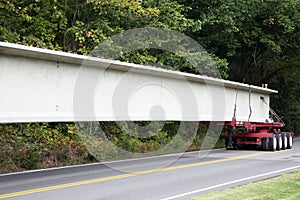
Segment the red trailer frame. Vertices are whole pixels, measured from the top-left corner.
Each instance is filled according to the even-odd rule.
[[[273,123],[267,122],[263,123],[247,122],[238,122],[234,117],[231,122],[224,123],[224,126],[228,127],[228,132],[224,132],[226,149],[238,149],[247,146],[261,147],[264,150],[268,150],[273,151],[280,150],[291,149],[293,144],[293,140],[294,132],[281,132],[281,129],[286,125],[282,122],[271,122]],[[239,131],[239,129],[244,129],[243,131]]]

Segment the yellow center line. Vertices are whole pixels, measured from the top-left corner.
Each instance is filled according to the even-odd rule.
[[[47,187],[39,188],[28,190],[23,191],[0,195],[0,199],[21,196],[23,195],[36,193],[53,190],[71,187],[84,185],[89,184],[96,183],[113,180],[124,178],[131,177],[148,174],[153,173],[168,171],[186,168],[199,166],[224,162],[238,160],[267,154],[272,153],[277,153],[290,151],[299,150],[300,148],[299,146],[298,148],[294,148],[289,150],[272,152],[265,152],[258,154],[252,154],[241,156],[234,157],[215,160],[211,161],[201,162],[190,164],[175,166],[165,168],[150,170],[143,171],[125,174],[101,178],[75,182],[70,183],[51,186]]]
[[[1,199],[20,196],[24,195],[37,193],[42,192],[71,187],[84,185],[89,184],[96,183],[113,180],[142,175],[153,173],[169,171],[173,170],[186,168],[199,166],[218,163],[237,160],[253,157],[262,155],[264,154],[252,154],[248,155],[234,157],[221,159],[211,161],[201,162],[190,164],[175,166],[165,168],[150,170],[143,171],[125,174],[94,179],[82,181],[68,183],[66,184],[61,184],[47,187],[39,188],[28,190],[16,192],[6,194],[2,194],[0,195],[0,199]]]

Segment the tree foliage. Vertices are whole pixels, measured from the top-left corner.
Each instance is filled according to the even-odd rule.
[[[217,0],[213,1],[183,1],[188,5],[193,6],[193,12],[188,16],[202,21],[202,29],[192,34],[196,39],[208,49],[216,54],[220,57],[225,58],[230,62],[231,78],[236,80],[245,82],[262,83],[268,82],[278,73],[294,64],[298,57],[297,51],[299,51],[299,25],[300,15],[298,11],[300,8],[300,0],[282,1],[264,1],[260,0],[242,1],[230,0],[226,1]]]
[[[300,131],[296,124],[300,124],[296,113],[299,113],[299,107],[300,101],[299,96],[300,90],[299,86],[300,68],[299,56],[300,44],[300,0],[295,0],[283,1],[279,0],[269,1],[259,0],[243,1],[229,0],[225,1],[217,0],[210,1],[206,0],[201,1],[191,0],[193,1],[180,0],[180,2],[192,8],[192,10],[187,17],[192,19],[196,19],[202,21],[202,29],[192,33],[193,37],[209,51],[214,53],[219,57],[227,60],[229,64],[229,79],[242,82],[258,85],[266,83],[273,89],[279,90],[279,94],[273,97],[272,105],[284,118],[291,130]]]

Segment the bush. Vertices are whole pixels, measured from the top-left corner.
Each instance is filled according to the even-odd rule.
[[[64,123],[37,123],[3,124],[0,125],[0,173],[13,172],[18,171],[62,166],[88,163],[98,161],[105,161],[145,156],[172,153],[186,151],[188,146],[188,151],[198,150],[208,144],[203,144],[204,140],[209,144],[214,142],[218,136],[210,131],[206,137],[208,125],[200,125],[197,133],[195,137],[192,135],[195,130],[195,123],[185,122],[177,122],[167,121],[162,128],[159,123],[139,122],[130,123],[118,122],[94,122],[90,123],[86,122],[82,123]],[[224,147],[224,142],[221,137],[217,143],[218,147]]]

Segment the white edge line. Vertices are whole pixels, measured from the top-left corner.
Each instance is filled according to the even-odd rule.
[[[199,151],[195,151],[179,153],[170,154],[164,155],[152,156],[141,158],[137,158],[120,160],[104,162],[99,162],[86,164],[76,165],[67,166],[48,168],[44,169],[40,169],[24,171],[8,173],[4,174],[0,174],[0,177],[16,175],[27,174],[39,172],[44,172],[58,170],[65,169],[69,169],[83,167],[98,165],[104,164],[102,165],[113,163],[123,162],[127,162],[134,161],[151,159],[160,158],[166,157],[177,156],[181,157],[182,155],[191,154],[196,154],[200,152],[206,152],[210,153],[212,151],[218,151],[226,149],[224,148],[219,148],[221,149],[216,149]]]
[[[170,200],[178,198],[189,195],[194,194],[205,191],[218,188],[221,187],[245,181],[270,175],[278,173],[287,171],[294,170],[298,168],[300,168],[300,165],[292,167],[291,167],[266,173],[253,176],[236,180],[220,184],[204,188],[188,192],[173,196],[161,199],[159,200]]]

